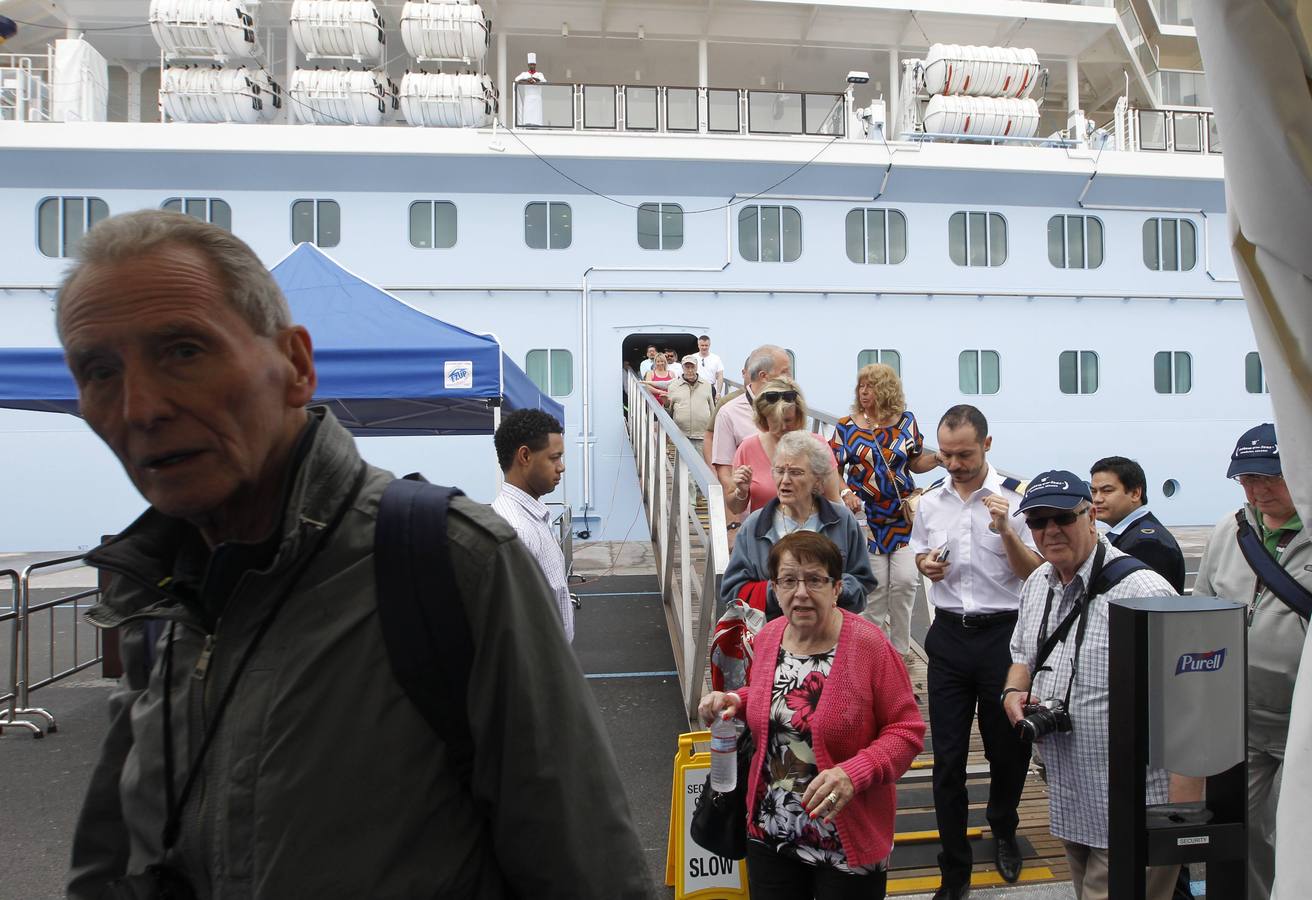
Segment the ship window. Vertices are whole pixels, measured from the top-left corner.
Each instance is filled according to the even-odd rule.
[[[901,375],[899,351],[891,349],[867,349],[859,352],[857,360],[858,370],[868,365],[882,363],[893,369],[896,374]]]
[[[42,200],[38,205],[38,246],[42,254],[49,257],[70,257],[75,255],[82,236],[99,222],[109,216],[107,204],[103,200],[93,197],[51,197]]]
[[[680,205],[663,203],[645,203],[640,205],[637,214],[637,232],[638,244],[642,249],[655,250],[675,250],[681,248],[683,241],[683,211]]]
[[[1177,394],[1188,393],[1192,386],[1192,358],[1190,353],[1182,351],[1160,351],[1154,355],[1154,383],[1156,392],[1162,394]]]
[[[800,257],[802,242],[800,213],[793,207],[751,205],[744,207],[739,213],[739,244],[740,254],[745,260],[764,262],[793,262]]]
[[[790,349],[785,349],[785,353],[787,354],[789,361],[790,377],[795,380],[797,379],[797,368],[796,357],[794,351]]]
[[[525,206],[525,242],[530,249],[549,249],[554,250],[568,248],[572,242],[572,211],[568,204],[556,201],[550,202],[532,202]]]
[[[457,232],[457,212],[455,204],[447,201],[415,201],[410,206],[410,243],[417,248],[450,248],[455,245]]]
[[[1090,394],[1097,391],[1099,382],[1098,365],[1098,357],[1095,352],[1067,350],[1059,353],[1059,384],[1061,392],[1067,394]]]
[[[1103,260],[1103,225],[1098,218],[1090,216],[1058,215],[1050,219],[1048,225],[1048,251],[1050,263],[1057,268],[1081,268],[1090,269],[1099,267]]]
[[[953,214],[949,220],[949,252],[951,260],[959,266],[999,266],[1005,263],[1007,255],[1006,221],[1001,214],[972,211],[968,212],[962,211]]]
[[[334,247],[340,243],[340,209],[337,201],[304,199],[295,201],[292,205],[292,240],[293,244],[312,243],[320,247]]]
[[[231,209],[228,203],[218,198],[192,197],[176,197],[167,199],[160,207],[164,210],[182,213],[219,226],[231,231]]]
[[[1258,353],[1254,351],[1248,353],[1245,358],[1245,381],[1246,391],[1251,394],[1269,393],[1269,387],[1264,376],[1262,361]]]
[[[846,244],[848,259],[857,264],[897,264],[903,262],[906,256],[906,222],[904,214],[898,210],[868,209],[857,209],[850,210],[846,219]]]
[[[997,394],[1000,387],[1000,358],[997,351],[989,350],[965,350],[959,356],[959,384],[961,392],[967,394]]]
[[[555,397],[566,396],[572,393],[572,353],[567,349],[537,349],[529,351],[526,357],[525,372],[541,391]]]
[[[1193,269],[1196,263],[1197,248],[1196,227],[1189,219],[1149,218],[1143,224],[1143,249],[1144,263],[1152,271],[1187,271]]]

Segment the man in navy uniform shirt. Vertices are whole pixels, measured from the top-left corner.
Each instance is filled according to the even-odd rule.
[[[1138,463],[1125,457],[1113,456],[1098,460],[1091,468],[1091,488],[1095,517],[1109,526],[1108,540],[1118,549],[1135,557],[1148,565],[1169,582],[1178,593],[1184,593],[1185,567],[1182,553],[1176,540],[1162,523],[1149,511],[1145,472]]]

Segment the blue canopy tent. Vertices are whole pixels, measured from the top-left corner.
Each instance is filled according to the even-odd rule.
[[[499,403],[509,409],[538,408],[564,422],[564,407],[543,394],[501,350],[495,337],[474,334],[419,312],[340,266],[315,246],[302,243],[271,270],[290,302],[293,320],[310,331],[319,380],[315,402],[328,405],[347,428],[361,436],[454,434],[471,435],[493,433]],[[76,389],[59,348],[0,348],[0,407],[77,413]]]

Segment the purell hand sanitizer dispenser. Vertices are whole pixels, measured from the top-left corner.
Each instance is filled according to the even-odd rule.
[[[1204,597],[1110,600],[1109,845],[1109,896],[1122,900],[1145,900],[1145,866],[1206,863],[1207,897],[1242,898],[1246,891],[1247,768],[1246,763],[1246,608],[1240,603]],[[1145,778],[1148,767],[1206,779],[1205,802],[1145,809]]]

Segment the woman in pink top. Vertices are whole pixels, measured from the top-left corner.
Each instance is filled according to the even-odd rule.
[[[806,410],[804,398],[797,383],[788,377],[778,377],[767,382],[756,396],[754,406],[758,434],[750,436],[739,445],[734,455],[732,474],[735,490],[726,496],[726,505],[730,513],[736,515],[753,512],[763,507],[777,495],[771,471],[772,462],[779,439],[783,434],[806,427]],[[851,490],[846,490],[831,455],[829,472],[823,481],[823,495],[832,502],[846,502],[850,510],[855,503]],[[822,435],[813,435],[828,451],[828,443]]]
[[[667,388],[674,379],[674,375],[669,369],[667,360],[664,356],[658,354],[653,360],[652,367],[644,378],[644,384],[651,391],[658,401],[664,404],[667,394]]]
[[[870,622],[837,606],[842,580],[842,556],[831,540],[815,532],[799,531],[782,538],[771,550],[767,569],[784,615],[768,623],[754,640],[754,660],[744,692],[712,692],[701,699],[698,712],[705,723],[718,716],[743,718],[756,743],[747,778],[748,877],[752,900],[830,900],[886,897],[887,860],[892,850],[897,782],[923,747],[924,727],[905,667],[880,630]]]

